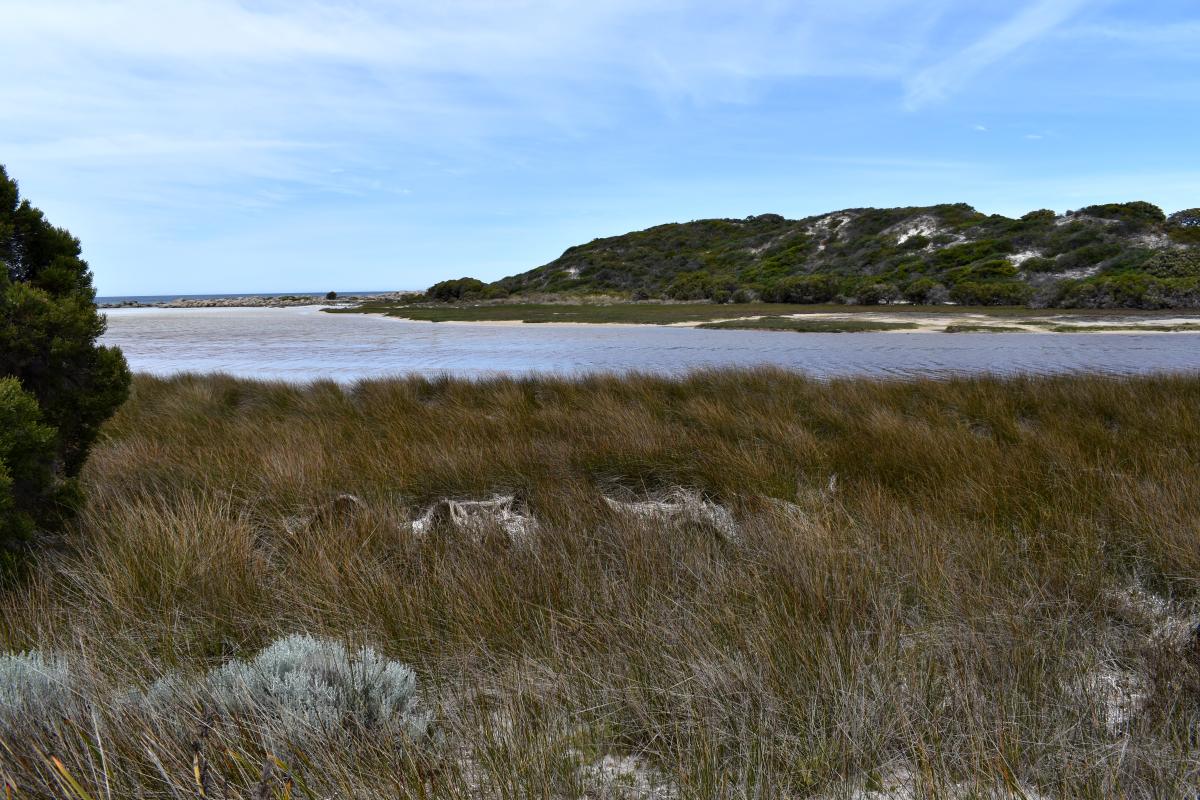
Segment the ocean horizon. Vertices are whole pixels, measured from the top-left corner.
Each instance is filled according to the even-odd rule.
[[[328,291],[314,292],[288,291],[268,292],[243,292],[196,294],[125,295],[97,296],[95,301],[99,304],[117,304],[125,302],[151,303],[170,302],[181,300],[215,300],[246,297],[275,297],[286,296],[324,298]],[[406,290],[378,290],[364,291],[354,291],[336,292],[340,296],[374,295]]]

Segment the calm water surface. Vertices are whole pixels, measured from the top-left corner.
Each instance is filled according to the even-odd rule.
[[[249,309],[121,309],[108,311],[109,328],[104,341],[121,347],[134,371],[162,374],[217,371],[245,377],[304,381],[323,378],[345,381],[413,373],[471,376],[541,372],[562,373],[639,370],[674,374],[701,367],[770,365],[798,369],[817,376],[946,374],[956,372],[1053,372],[1095,370],[1122,373],[1200,370],[1200,334],[1003,334],[879,333],[829,334],[708,330],[646,326],[489,325],[413,322],[363,315],[332,315],[313,308]]]

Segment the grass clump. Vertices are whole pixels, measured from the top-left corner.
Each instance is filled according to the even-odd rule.
[[[793,317],[768,316],[758,318],[733,320],[703,324],[698,327],[710,329],[732,329],[826,333],[872,332],[917,329],[916,323],[890,322],[861,319],[808,319]]]
[[[299,386],[200,376],[136,379],[132,398],[106,427],[84,475],[89,501],[65,542],[39,551],[28,583],[0,593],[0,650],[61,654],[85,703],[36,729],[0,732],[0,777],[17,797],[97,797],[261,797],[622,797],[726,798],[842,795],[901,782],[916,796],[989,796],[1002,791],[1054,797],[1173,796],[1197,791],[1200,673],[1191,632],[1200,616],[1200,497],[1200,378],[1087,376],[815,381],[786,371],[702,371],[677,379],[641,375],[463,380],[424,378]],[[333,699],[315,718],[339,731],[382,716],[416,739],[406,720],[428,712],[440,735],[411,748],[386,735],[282,736],[278,704],[295,695],[301,709]],[[153,706],[116,701],[157,675],[176,675],[194,701]],[[208,714],[198,687],[227,672],[253,688],[226,713]],[[338,695],[365,662],[396,671],[379,701]],[[505,514],[536,520],[516,542]],[[410,678],[420,683],[421,706],[409,705]],[[315,637],[273,645],[296,630]],[[426,514],[453,501],[462,513]]]
[[[1025,329],[1013,326],[963,323],[949,325],[944,328],[944,333],[991,333],[1014,332],[1024,332]]]

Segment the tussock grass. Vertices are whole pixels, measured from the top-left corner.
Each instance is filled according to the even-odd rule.
[[[201,376],[137,380],[131,400],[108,425],[87,469],[88,507],[68,540],[45,545],[28,580],[0,595],[0,651],[34,650],[69,660],[83,712],[66,719],[51,714],[0,730],[0,779],[18,797],[197,797],[329,797],[836,797],[905,779],[913,796],[966,796],[969,791],[1067,797],[1166,796],[1196,789],[1200,664],[1189,628],[1200,608],[1200,378],[1059,376],[908,381],[810,380],[787,372],[703,371],[678,380],[640,375],[480,380],[424,379],[296,386]],[[168,673],[198,676],[297,631],[368,647],[412,667],[439,734],[421,748],[399,748],[368,736],[305,747],[214,718],[207,708],[172,720],[115,699]],[[532,543],[459,530],[443,521],[417,536],[408,523],[441,498],[486,499],[502,493],[539,522]],[[680,488],[732,512],[739,536],[726,537],[699,515],[622,515],[605,497],[626,503],[678,497]]]

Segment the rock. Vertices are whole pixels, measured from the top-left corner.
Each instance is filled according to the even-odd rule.
[[[740,536],[736,523],[731,513],[724,507],[705,498],[698,493],[682,488],[676,488],[657,500],[625,502],[605,497],[605,503],[617,513],[631,518],[660,521],[687,520],[709,524],[728,542],[737,542]]]
[[[431,506],[419,517],[411,522],[413,534],[424,535],[443,525],[450,525],[469,534],[476,543],[480,543],[488,532],[498,527],[506,534],[510,543],[517,545],[527,545],[531,543],[539,528],[537,521],[531,514],[519,508],[516,498],[511,495],[497,495],[487,500],[463,500],[443,499]]]

